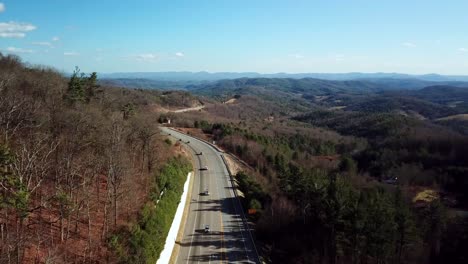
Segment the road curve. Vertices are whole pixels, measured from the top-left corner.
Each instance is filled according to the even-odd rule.
[[[182,113],[192,111],[197,111],[205,108],[205,106],[203,105],[201,106],[193,107],[189,108],[181,109],[171,111],[169,112],[178,113]]]
[[[221,157],[222,153],[218,151],[207,143],[177,131],[162,127],[163,132],[180,141],[181,145],[187,149],[193,157],[194,163],[194,178],[190,206],[182,241],[178,241],[180,249],[175,263],[260,263],[253,239],[244,220],[240,203],[234,193],[231,180],[226,167]],[[205,225],[209,225],[211,230],[208,234],[204,232]],[[205,189],[209,189],[209,196],[202,195]],[[209,170],[199,170],[206,166]]]

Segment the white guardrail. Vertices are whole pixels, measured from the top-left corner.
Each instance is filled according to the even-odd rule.
[[[156,264],[165,264],[169,263],[175,244],[181,223],[188,195],[188,191],[191,175],[192,177],[192,172],[190,172],[187,177],[185,184],[184,182],[183,192],[181,198],[181,200],[178,205],[172,224],[165,242],[165,245]]]

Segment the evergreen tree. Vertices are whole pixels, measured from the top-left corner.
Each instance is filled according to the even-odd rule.
[[[333,172],[330,177],[329,184],[327,191],[326,210],[325,208],[326,218],[325,224],[328,226],[329,238],[328,252],[329,260],[330,264],[336,264],[337,248],[337,224],[339,220],[341,211],[340,204],[338,200],[337,193],[337,188],[336,179],[337,175]]]
[[[84,102],[86,98],[85,96],[84,83],[84,73],[80,73],[80,68],[76,67],[68,83],[68,87],[67,92],[65,96],[67,100],[71,103],[80,102]]]
[[[439,200],[434,200],[427,209],[426,216],[427,225],[426,232],[427,241],[430,247],[430,259],[431,263],[441,263],[440,255],[441,243],[442,236],[445,230],[447,217],[445,208]]]
[[[101,86],[97,84],[97,73],[95,72],[93,72],[89,77],[85,79],[86,86],[85,89],[85,96],[86,102],[88,102],[96,95],[97,91],[97,89]]]
[[[376,263],[382,263],[386,261],[391,254],[392,256],[393,239],[395,230],[394,215],[394,209],[388,195],[382,190],[373,189],[369,191],[366,201],[367,216],[363,234],[366,238],[366,254],[376,259]]]
[[[412,240],[414,235],[414,226],[413,217],[409,207],[407,203],[404,199],[401,191],[399,187],[395,193],[395,218],[396,228],[395,251],[395,255],[396,263],[401,263],[404,247],[409,244]]]
[[[76,67],[68,83],[68,88],[65,97],[70,103],[81,102],[85,102],[89,103],[91,99],[95,96],[100,85],[97,84],[97,73],[93,72],[88,78],[84,73],[80,73],[80,68]]]

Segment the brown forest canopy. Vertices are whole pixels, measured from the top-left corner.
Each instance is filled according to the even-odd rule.
[[[0,55],[0,222],[2,230],[0,245],[0,264],[13,260],[20,262],[93,262],[114,259],[108,247],[107,239],[116,231],[127,228],[135,221],[142,206],[146,203],[155,174],[170,154],[168,143],[161,143],[157,125],[157,117],[150,107],[165,101],[167,97],[156,91],[132,90],[104,87],[97,85],[97,74],[81,74],[77,68],[71,78],[67,78],[52,69],[44,67],[32,67],[25,65],[15,56]]]

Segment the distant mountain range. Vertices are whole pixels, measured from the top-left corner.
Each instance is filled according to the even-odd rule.
[[[127,72],[104,74],[105,73],[99,74],[100,78],[105,79],[146,79],[164,81],[173,81],[177,82],[194,81],[213,81],[225,79],[252,78],[290,78],[294,79],[313,78],[327,80],[347,80],[370,79],[416,79],[424,81],[437,82],[463,81],[468,82],[468,76],[460,75],[444,75],[434,74],[414,75],[398,73],[362,73],[358,72],[346,73],[284,73],[264,74],[253,72],[218,72],[212,73],[203,71],[201,72],[191,72],[183,71],[181,72]]]
[[[300,91],[306,93],[323,94],[339,92],[373,92],[395,90],[416,90],[431,86],[447,85],[448,86],[468,88],[468,81],[431,81],[412,78],[404,79],[384,77],[378,78],[362,78],[346,80],[336,80],[312,78],[268,78],[264,77],[252,78],[242,77],[244,78],[199,81],[193,80],[180,80],[176,81],[144,78],[108,78],[100,79],[100,84],[120,87],[163,90],[185,90],[200,94],[209,95],[231,94],[233,90],[251,87],[261,87],[274,90]]]

